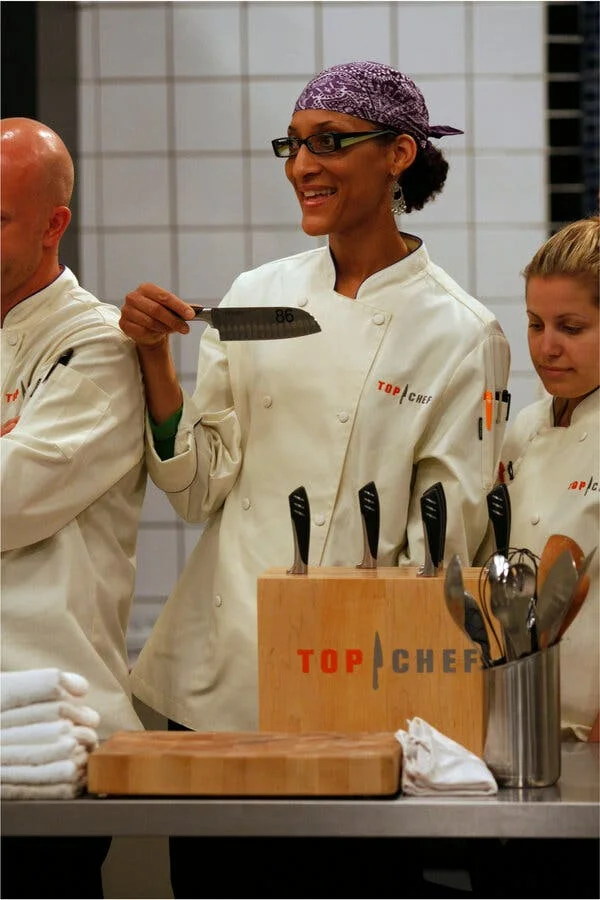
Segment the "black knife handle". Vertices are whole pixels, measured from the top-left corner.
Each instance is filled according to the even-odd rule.
[[[289,495],[289,505],[293,528],[294,544],[294,560],[291,568],[287,570],[288,574],[306,574],[307,570],[310,538],[310,508],[307,493],[304,487],[300,486]]]
[[[496,486],[488,493],[487,498],[488,515],[493,527],[497,552],[507,559],[510,543],[511,519],[511,509],[510,498],[507,486],[502,483]]]
[[[363,527],[363,536],[364,542],[363,559],[358,568],[375,568],[377,563],[380,523],[380,509],[378,493],[374,482],[371,481],[358,490],[358,495]]]
[[[443,485],[440,481],[434,484],[438,498],[438,503],[441,519],[439,541],[438,547],[439,551],[438,558],[438,568],[443,565],[445,550],[445,545],[447,525],[447,508],[446,497]]]
[[[424,533],[425,551],[425,562],[419,573],[428,577],[438,574],[443,558],[445,538],[445,496],[441,482],[437,482],[429,488],[422,494],[420,502]]]

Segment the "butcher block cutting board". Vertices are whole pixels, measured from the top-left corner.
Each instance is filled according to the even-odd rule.
[[[295,733],[267,732],[190,732],[147,731],[143,732],[117,732],[90,755],[88,766],[88,792],[102,795],[291,796],[394,795],[400,790],[401,748],[393,733],[366,732],[362,733],[316,732]]]

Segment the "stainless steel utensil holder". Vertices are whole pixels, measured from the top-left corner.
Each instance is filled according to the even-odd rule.
[[[554,784],[560,777],[561,744],[560,727],[560,645],[556,644],[547,649],[484,671],[484,693],[485,739],[483,758],[499,785],[509,787],[544,787]]]

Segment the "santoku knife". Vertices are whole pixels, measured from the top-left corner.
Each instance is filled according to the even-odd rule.
[[[300,486],[289,495],[289,504],[293,527],[294,545],[294,560],[292,566],[287,570],[287,574],[307,574],[310,536],[310,508],[307,493],[304,487]]]
[[[358,492],[363,529],[363,559],[357,568],[377,568],[377,561],[380,521],[380,511],[378,494],[375,484],[372,480],[362,487]]]
[[[195,320],[204,321],[219,331],[220,339],[224,341],[243,341],[293,338],[320,332],[320,326],[311,314],[304,310],[287,307],[217,307],[213,308],[191,305],[195,312]]]

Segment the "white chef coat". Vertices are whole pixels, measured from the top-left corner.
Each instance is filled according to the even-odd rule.
[[[81,287],[67,267],[51,285],[20,303],[6,315],[1,334],[2,362],[2,423],[19,416],[17,427],[0,439],[2,512],[1,639],[3,671],[52,667],[85,675],[91,686],[85,701],[101,715],[98,733],[102,739],[116,730],[142,728],[131,702],[125,634],[134,593],[137,528],[145,491],[143,387],[135,347],[119,328],[119,309],[99,301]],[[48,372],[65,350],[73,349],[71,361]]]
[[[220,306],[287,305],[308,310],[322,327],[320,333],[291,340],[222,343],[214,329],[207,328],[201,340],[197,386],[193,397],[185,396],[173,458],[160,462],[148,431],[148,472],[184,519],[207,524],[132,671],[134,694],[165,715],[196,730],[244,730],[258,727],[256,590],[258,577],[266,568],[292,565],[294,543],[287,496],[301,484],[306,488],[311,510],[309,566],[354,566],[362,560],[362,527],[357,494],[362,485],[374,480],[380,499],[379,565],[422,564],[425,558],[419,496],[437,480],[443,483],[448,505],[447,559],[453,552],[470,561],[483,536],[487,520],[485,497],[493,482],[504,428],[503,422],[478,435],[485,388],[504,388],[508,379],[509,347],[494,316],[431,261],[419,239],[404,235],[413,253],[365,280],[355,300],[334,292],[335,271],[328,248],[319,248],[262,266],[239,276]]]
[[[600,544],[600,437],[600,392],[596,391],[576,406],[569,427],[553,427],[552,398],[546,397],[521,410],[507,433],[501,455],[511,506],[510,547],[528,549],[539,556],[551,534],[564,534],[575,540],[586,554]],[[563,736],[586,740],[600,706],[600,623],[599,546],[589,570],[590,588],[583,606],[560,643],[561,693],[561,713]],[[482,564],[494,550],[493,538],[490,532],[477,557]]]

